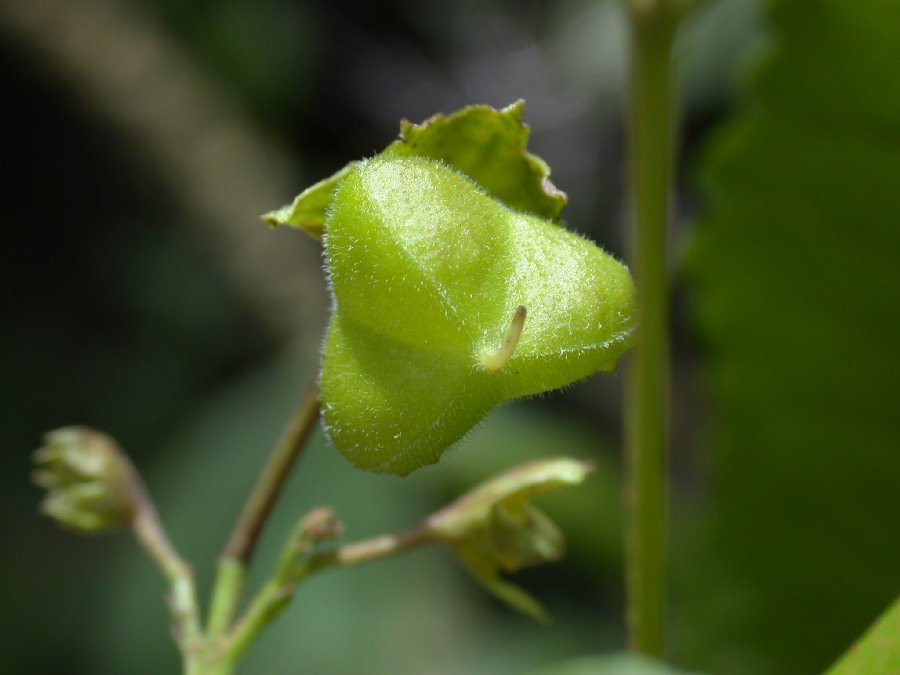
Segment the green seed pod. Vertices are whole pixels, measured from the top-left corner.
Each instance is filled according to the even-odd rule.
[[[548,221],[508,209],[454,169],[429,159],[380,157],[356,164],[337,186],[325,227],[325,250],[334,310],[324,348],[321,395],[326,430],[335,446],[358,468],[403,475],[438,460],[442,452],[462,437],[492,409],[505,400],[559,388],[601,370],[611,370],[628,344],[634,324],[634,287],[626,268],[591,242]]]

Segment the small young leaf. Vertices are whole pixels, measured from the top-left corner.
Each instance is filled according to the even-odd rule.
[[[439,113],[418,125],[402,120],[399,137],[377,156],[388,157],[419,157],[441,161],[461,171],[491,195],[511,208],[556,221],[567,202],[567,195],[555,187],[549,179],[550,169],[540,157],[526,151],[529,129],[522,121],[524,102],[520,100],[500,110],[484,105],[469,106],[446,116]],[[263,220],[274,226],[283,225],[298,227],[317,239],[321,239],[328,209],[332,204],[335,188],[357,162],[351,162],[336,173],[306,189],[290,204],[264,215]]]
[[[317,239],[321,239],[326,218],[326,212],[332,201],[332,193],[339,182],[352,168],[356,162],[351,162],[332,175],[311,186],[299,194],[292,203],[270,212],[262,216],[263,220],[273,226],[288,225],[296,227],[305,231],[311,236]]]
[[[427,526],[434,537],[449,544],[474,577],[491,593],[513,608],[539,621],[547,622],[548,618],[540,603],[519,587],[505,580],[501,574],[557,560],[563,555],[565,547],[564,537],[552,520],[529,502],[533,497],[550,490],[581,483],[594,469],[591,464],[564,457],[535,461],[511,469],[476,487],[428,518]]]
[[[601,370],[611,370],[627,345],[634,323],[634,289],[627,268],[590,242],[541,218],[511,211],[454,169],[427,159],[381,157],[359,163],[350,170],[335,192],[325,231],[326,258],[334,305],[324,351],[321,398],[326,428],[334,445],[358,468],[403,475],[432,462],[502,401],[558,388]]]
[[[550,168],[540,157],[526,151],[529,129],[522,121],[524,101],[520,100],[498,111],[488,105],[472,105],[446,116],[438,114],[417,125],[405,120],[401,122],[400,138],[385,149],[381,155],[389,157],[422,157],[442,161],[465,174],[494,197],[513,209],[556,221],[567,202],[567,195],[555,187],[550,180]]]
[[[542,604],[524,589],[500,576],[495,569],[481,565],[478,557],[469,556],[465,550],[460,550],[459,555],[465,564],[466,568],[483,587],[496,598],[511,608],[541,623],[549,624],[550,618]]]

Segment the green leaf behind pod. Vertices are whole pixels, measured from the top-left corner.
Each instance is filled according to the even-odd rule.
[[[567,202],[567,195],[555,187],[549,178],[550,169],[542,159],[526,150],[530,130],[522,121],[524,102],[520,100],[500,110],[484,105],[468,106],[449,115],[437,114],[420,124],[402,120],[400,127],[400,136],[378,155],[386,157],[419,157],[441,161],[462,172],[494,197],[513,209],[556,221]],[[315,238],[321,238],[328,210],[333,201],[335,188],[356,163],[351,162],[339,171],[301,192],[292,203],[262,216],[263,220],[273,225],[288,225],[302,229]]]
[[[893,0],[863,2],[779,0],[767,4],[772,36],[765,59],[756,70],[745,105],[716,138],[705,161],[703,174],[709,200],[688,260],[695,284],[697,319],[709,349],[706,368],[717,415],[710,469],[712,494],[707,541],[684,559],[690,564],[684,638],[698,665],[711,672],[785,674],[821,672],[897,593],[900,586],[900,486],[898,351],[900,343],[900,126],[900,3]]]
[[[558,220],[567,202],[567,195],[555,187],[550,180],[550,167],[539,157],[526,151],[529,129],[522,121],[525,106],[524,101],[520,100],[500,110],[484,105],[469,106],[449,115],[437,114],[421,124],[414,124],[405,120],[401,122],[400,138],[387,147],[382,154],[388,157],[422,157],[442,161],[462,172],[492,195],[514,210],[530,213],[553,221]]]
[[[335,307],[324,350],[321,396],[326,429],[337,448],[359,468],[403,474],[432,462],[502,401],[558,388],[601,370],[611,370],[628,343],[634,322],[634,289],[627,268],[586,239],[539,218],[512,211],[451,167],[423,158],[381,158],[358,163],[338,186],[326,226],[325,249]],[[487,367],[506,337],[520,306],[528,311],[518,343],[504,368]]]

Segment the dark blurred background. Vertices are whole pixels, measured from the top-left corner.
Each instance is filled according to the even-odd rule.
[[[3,294],[0,504],[0,673],[175,673],[179,659],[168,637],[161,579],[126,534],[89,540],[63,533],[36,512],[40,492],[28,483],[30,453],[46,430],[77,422],[104,429],[121,441],[145,476],[175,543],[195,563],[205,592],[214,558],[256,470],[314,369],[327,308],[318,243],[299,232],[267,229],[257,218],[348,161],[375,153],[395,137],[400,117],[416,121],[472,103],[502,106],[523,97],[533,150],[550,162],[555,183],[569,194],[566,222],[624,258],[622,138],[626,43],[621,8],[606,0],[351,3],[286,0],[0,0],[0,65],[5,117],[0,205],[6,242],[0,249]],[[350,539],[408,526],[473,483],[526,458],[560,454],[595,457],[600,470],[589,486],[545,501],[571,539],[567,561],[516,578],[544,602],[556,621],[547,628],[513,614],[481,592],[445,551],[429,551],[315,579],[251,652],[243,673],[520,673],[567,657],[619,649],[623,643],[621,566],[620,375],[600,376],[544,399],[515,403],[496,413],[440,464],[404,480],[355,472],[317,434],[270,525],[255,570],[261,579],[290,523],[312,506],[331,504],[343,515]],[[744,471],[716,417],[723,391],[717,365],[723,339],[679,271],[676,278],[673,481],[675,566],[671,618],[674,656],[684,665],[724,673],[812,673],[833,659],[899,589],[896,435],[884,441],[876,474],[889,477],[881,484],[827,484],[824,495],[850,490],[854,505],[887,490],[870,508],[848,516],[847,529],[864,520],[872,549],[849,548],[822,522],[823,549],[792,551],[786,569],[745,565],[762,545],[785,553],[796,531],[777,531],[778,509],[791,508],[794,483],[764,492],[783,455],[751,474],[743,494],[729,482]],[[754,0],[720,0],[703,9],[687,29],[679,51],[685,113],[673,265],[680,271],[691,224],[707,203],[698,168],[715,129],[731,116],[749,68],[769,40],[770,28]],[[790,579],[819,564],[842,573],[797,591]],[[804,603],[830,588],[858,583],[867,589],[821,602],[841,616]],[[894,390],[870,393],[885,410],[898,400]],[[812,523],[821,523],[813,501],[799,501]],[[812,469],[829,477],[843,470],[837,462]],[[697,294],[719,282],[700,271]],[[816,326],[784,327],[800,337]],[[791,630],[828,639],[795,639]]]

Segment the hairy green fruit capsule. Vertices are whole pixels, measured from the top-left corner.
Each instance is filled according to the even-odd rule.
[[[559,388],[601,370],[611,370],[626,347],[634,324],[634,288],[626,268],[591,242],[548,221],[508,209],[454,169],[429,159],[380,157],[355,164],[337,187],[325,227],[325,248],[334,306],[324,350],[321,397],[326,429],[334,445],[358,468],[404,475],[434,461],[502,401]]]

